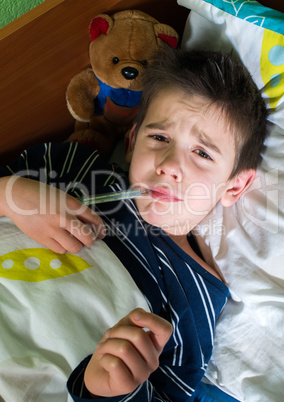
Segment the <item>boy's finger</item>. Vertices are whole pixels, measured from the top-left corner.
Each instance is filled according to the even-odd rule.
[[[105,226],[101,217],[90,208],[77,199],[67,194],[66,203],[66,213],[72,217],[74,216],[78,218],[82,222],[92,227],[92,229],[98,238],[102,239],[105,236],[106,230]]]
[[[138,326],[142,328],[146,328],[150,331],[149,335],[157,351],[160,353],[169,339],[172,333],[172,325],[166,320],[161,317],[156,315],[152,313],[147,312],[141,308],[137,308],[131,312],[125,317],[116,324],[116,326],[121,325],[134,325]]]
[[[96,353],[100,355],[110,355],[117,358],[124,365],[128,368],[133,378],[137,383],[141,383],[145,381],[153,371],[157,369],[159,362],[157,356],[153,357],[158,353],[154,350],[154,346],[150,347],[150,349],[141,346],[141,344],[137,345],[137,343],[130,340],[123,339],[117,338],[111,338],[106,341],[97,345]],[[148,343],[151,342],[148,337]],[[149,352],[152,350],[152,353]]]
[[[97,237],[101,239],[105,237],[106,229],[106,228],[101,217],[88,208],[84,213],[77,215],[78,219],[84,223],[91,226],[92,230],[93,230]]]
[[[97,237],[98,237],[96,232],[89,225],[82,222],[78,219],[77,220],[73,220],[72,226],[72,230],[71,232],[74,237],[78,239],[81,243],[87,247],[91,247],[94,243]]]
[[[143,373],[143,368],[144,366],[144,371],[147,370],[147,377],[149,374],[149,370],[152,372],[157,369],[159,362],[158,360],[159,354],[153,342],[148,333],[141,328],[134,325],[130,325],[124,326],[118,325],[107,331],[107,335],[98,345],[96,351],[99,354],[109,353],[115,355],[123,360],[130,367],[132,367],[135,373],[135,360],[142,375]]]
[[[55,240],[51,238],[47,238],[46,240],[41,240],[40,241],[42,244],[43,245],[54,252],[58,254],[63,254],[67,251],[66,250],[60,243]],[[35,238],[36,241],[39,241],[39,239],[37,239]]]
[[[99,370],[98,372],[97,364],[92,366],[92,359],[91,361],[86,369],[84,378],[85,384],[88,390],[94,394],[96,394],[97,390],[94,382],[94,378],[100,378],[100,382],[98,384],[99,390],[100,388],[99,394],[104,397],[110,397],[118,395],[127,394],[136,388],[138,384],[133,383],[133,377],[127,366],[118,358],[109,354],[101,356],[99,363]],[[94,358],[93,362],[96,360]]]
[[[157,351],[160,353],[163,349],[165,345],[168,341],[172,333],[173,328],[171,324],[166,320],[159,316],[152,314],[154,313],[149,313],[139,309],[140,310],[133,312],[132,319],[135,324],[149,329],[150,331],[149,335]]]
[[[70,216],[66,222],[61,225],[62,229],[65,229],[73,238],[78,240],[81,244],[87,247],[91,247],[94,243],[97,238],[102,239],[105,235],[106,229],[99,216],[98,218],[97,216],[99,224],[95,225],[92,223],[80,221],[82,220],[76,217]],[[72,240],[70,239],[69,243]]]
[[[73,254],[77,254],[82,248],[84,243],[81,241],[80,236],[78,236],[79,231],[74,231],[73,233],[63,228],[61,228],[61,229],[57,231],[55,235],[53,240],[55,241],[62,246],[64,250],[69,252]],[[74,235],[77,234],[77,236]]]

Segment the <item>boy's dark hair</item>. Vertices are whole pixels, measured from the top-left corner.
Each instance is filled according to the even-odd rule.
[[[267,120],[268,112],[261,94],[248,71],[240,61],[231,54],[195,50],[189,51],[178,49],[169,49],[159,51],[152,60],[150,65],[144,74],[144,89],[136,121],[137,125],[136,132],[137,133],[146,115],[149,106],[154,97],[162,90],[169,88],[180,89],[188,96],[201,96],[207,101],[209,107],[214,104],[222,111],[234,136],[235,142],[236,156],[233,170],[230,175],[230,180],[243,170],[256,168],[261,160],[260,156],[265,138],[267,134]]]

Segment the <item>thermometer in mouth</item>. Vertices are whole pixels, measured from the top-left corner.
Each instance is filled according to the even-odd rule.
[[[129,190],[113,192],[110,193],[100,194],[92,196],[80,198],[79,200],[86,205],[92,205],[102,203],[104,203],[126,199],[130,199],[137,198],[149,193],[150,191],[151,190],[141,189],[132,189],[134,190]]]

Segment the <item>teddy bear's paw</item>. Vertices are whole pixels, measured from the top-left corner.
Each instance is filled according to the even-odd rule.
[[[76,120],[75,122],[74,131],[79,131],[86,130],[90,128],[90,126],[89,122],[84,122]]]
[[[111,138],[103,134],[92,129],[83,130],[72,133],[68,140],[70,142],[77,142],[82,143],[88,146],[97,150],[102,158],[108,158],[113,150],[115,144],[114,143]]]

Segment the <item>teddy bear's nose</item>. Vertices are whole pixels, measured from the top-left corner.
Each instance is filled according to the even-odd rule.
[[[138,70],[133,67],[126,67],[122,69],[121,72],[125,79],[130,80],[131,80],[137,77],[138,73]]]

